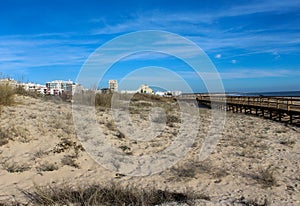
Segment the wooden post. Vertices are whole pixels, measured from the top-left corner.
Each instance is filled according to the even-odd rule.
[[[261,97],[259,98],[260,102],[260,106],[262,106],[262,98]]]
[[[282,116],[281,112],[278,113],[279,117],[279,121],[281,122],[281,116]]]

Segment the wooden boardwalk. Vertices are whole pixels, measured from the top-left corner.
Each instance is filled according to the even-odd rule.
[[[201,95],[197,94],[196,97],[197,102],[201,105],[205,105],[210,108],[217,109],[234,112],[238,112],[253,115],[259,116],[277,121],[291,124],[295,125],[300,126],[300,97],[272,97],[254,96],[256,97],[248,96],[237,96],[205,95]]]

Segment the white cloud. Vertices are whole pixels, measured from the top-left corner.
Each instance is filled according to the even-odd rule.
[[[280,55],[277,51],[276,51],[272,52],[272,53],[275,59],[280,59],[281,56]]]
[[[216,53],[215,58],[219,59],[223,56],[221,54],[217,54]]]

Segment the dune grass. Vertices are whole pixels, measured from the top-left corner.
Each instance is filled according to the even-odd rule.
[[[4,106],[8,106],[13,104],[14,102],[14,95],[16,94],[16,90],[8,83],[1,83],[0,86],[0,105]]]
[[[204,199],[209,200],[209,197],[204,195],[196,195],[191,193],[187,194],[183,193],[173,192],[166,191],[153,189],[143,189],[138,187],[132,186],[128,186],[126,187],[118,185],[114,183],[109,186],[90,185],[82,187],[74,187],[68,184],[64,184],[63,186],[53,186],[49,185],[42,187],[36,185],[32,192],[22,191],[31,204],[36,205],[97,205],[118,206],[116,205],[132,206],[157,205],[168,202],[186,202],[190,200],[197,199]]]

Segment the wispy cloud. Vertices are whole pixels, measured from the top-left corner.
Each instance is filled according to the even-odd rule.
[[[77,40],[65,38],[57,34],[36,34],[38,35],[25,36],[21,35],[5,36],[0,37],[0,71],[6,71],[22,69],[22,70],[30,68],[47,66],[68,65],[81,65],[92,51],[90,46],[94,46],[99,40],[83,40],[85,39]]]
[[[146,29],[167,29],[173,32],[177,32],[188,31],[196,34],[200,32],[208,33],[212,32],[212,28],[207,28],[207,26],[220,19],[228,17],[236,17],[261,13],[285,13],[293,11],[300,11],[300,3],[296,0],[277,1],[268,0],[266,1],[250,1],[247,3],[236,3],[230,4],[226,7],[220,7],[219,9],[205,12],[195,12],[191,11],[187,12],[178,12],[155,10],[137,12],[131,15],[131,18],[125,19],[123,21],[111,22],[109,20],[102,17],[98,19],[92,19],[92,21],[101,21],[103,24],[102,28],[94,30],[94,34],[114,34]]]
[[[300,5],[299,1],[294,1],[290,0],[284,1],[269,1],[252,1],[247,4],[232,4],[225,8],[216,11],[204,12],[175,12],[173,11],[163,12],[159,10],[149,11],[135,14],[132,18],[123,20],[116,23],[105,24],[100,28],[93,31],[93,34],[120,34],[133,31],[153,29],[158,30],[165,30],[180,34],[194,41],[207,52],[217,52],[221,50],[245,49],[245,53],[253,52],[266,53],[272,52],[276,49],[278,53],[289,53],[299,51],[300,38],[298,32],[300,28],[298,25],[290,25],[288,22],[284,25],[279,25],[273,24],[272,27],[266,27],[248,28],[246,24],[234,25],[230,28],[225,28],[217,22],[224,18],[238,18],[241,16],[251,15],[261,13],[267,14],[272,13],[277,14],[300,11]]]
[[[282,13],[292,11],[299,10],[300,4],[299,0],[292,0],[278,1],[269,0],[265,1],[258,1],[243,5],[238,5],[234,6],[227,10],[216,15],[219,17],[230,16],[237,16],[253,14],[259,13],[272,12]]]
[[[261,69],[262,70],[256,69],[241,69],[237,70],[224,72],[221,72],[220,75],[222,79],[240,79],[259,78],[279,77],[288,77],[291,75],[300,76],[300,72],[297,72],[283,69],[279,70]]]
[[[227,79],[239,79],[259,78],[280,77],[288,77],[292,75],[296,76],[300,76],[300,71],[292,71],[284,69],[278,70],[274,70],[270,71],[270,69],[250,69],[240,68],[240,69],[225,71],[221,71],[216,73],[208,72],[203,72],[197,73],[202,77],[207,78],[207,80],[211,80],[220,78],[224,80]],[[195,72],[185,71],[179,71],[178,73],[181,77],[193,79],[197,77],[198,78],[196,73]]]

